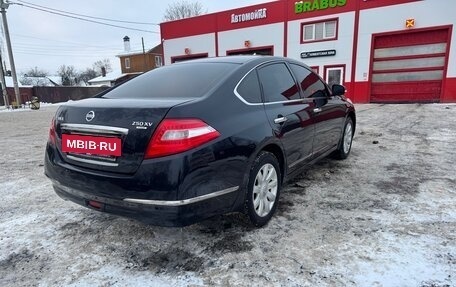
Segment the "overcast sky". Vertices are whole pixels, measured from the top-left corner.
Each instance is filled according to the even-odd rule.
[[[123,37],[129,35],[132,49],[141,49],[141,37],[144,38],[146,49],[159,44],[160,38],[158,25],[138,25],[108,22],[107,23],[156,32],[154,33],[142,32],[110,27],[52,14],[22,6],[19,4],[30,5],[26,2],[46,7],[84,15],[129,21],[157,23],[162,22],[165,11],[169,4],[177,1],[145,1],[135,0],[123,1],[101,0],[92,1],[86,0],[73,1],[67,0],[10,0],[16,4],[11,4],[7,10],[7,15],[17,73],[24,72],[35,66],[46,71],[51,74],[55,74],[60,64],[73,65],[79,70],[92,66],[93,62],[105,58],[109,58],[114,69],[120,70],[119,60],[114,56],[123,50]],[[271,1],[263,0],[198,0],[209,13],[216,12]],[[10,69],[9,61],[5,49],[2,58],[7,64],[7,69]]]

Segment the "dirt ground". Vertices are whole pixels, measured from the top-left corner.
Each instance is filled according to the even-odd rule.
[[[53,192],[50,182],[43,174],[43,159],[49,124],[56,107],[51,106],[35,111],[12,112],[0,111],[0,286],[408,286],[431,287],[456,286],[456,104],[372,105],[357,105],[358,123],[351,156],[345,161],[324,160],[284,187],[277,214],[268,225],[260,229],[251,228],[244,216],[236,214],[217,217],[185,228],[166,228],[143,225],[134,221],[96,212],[62,200]]]

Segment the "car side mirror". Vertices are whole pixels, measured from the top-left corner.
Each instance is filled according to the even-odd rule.
[[[332,95],[335,96],[341,96],[345,94],[345,90],[346,90],[344,86],[343,85],[335,84],[332,87]]]

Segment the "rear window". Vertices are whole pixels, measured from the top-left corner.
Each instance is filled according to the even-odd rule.
[[[137,77],[119,86],[102,96],[104,98],[162,98],[166,97],[171,98],[192,98],[201,97],[229,73],[239,66],[238,64],[228,63],[187,63],[161,67]]]

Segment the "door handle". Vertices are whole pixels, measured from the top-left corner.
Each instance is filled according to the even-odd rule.
[[[320,108],[314,108],[313,111],[315,113],[319,113],[323,110]]]
[[[287,119],[286,117],[279,117],[275,119],[274,118],[274,123],[276,124],[280,124],[288,120]]]

